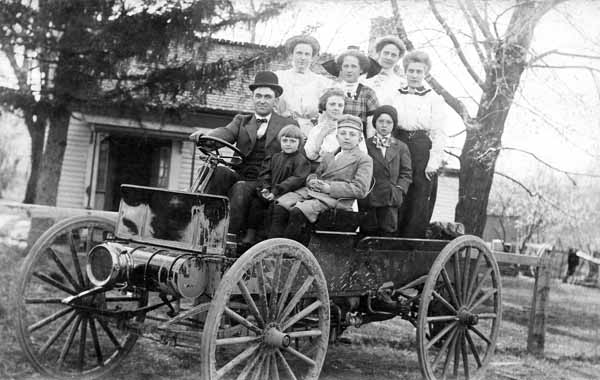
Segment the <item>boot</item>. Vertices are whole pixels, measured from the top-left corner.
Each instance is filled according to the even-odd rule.
[[[270,227],[268,233],[268,238],[284,237],[285,227],[288,222],[289,214],[288,210],[283,207],[278,205],[274,205],[273,210],[271,216],[271,220]]]
[[[285,227],[284,237],[300,242],[302,244],[307,245],[307,233],[309,222],[305,215],[304,215],[300,209],[293,207],[290,212],[289,221],[286,228]]]

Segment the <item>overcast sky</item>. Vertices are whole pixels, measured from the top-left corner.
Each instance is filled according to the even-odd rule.
[[[589,70],[573,69],[528,69],[523,76],[521,86],[507,122],[503,145],[529,150],[556,166],[569,170],[600,173],[600,60],[589,60],[564,57],[553,57],[546,60],[547,64],[593,66],[597,71],[593,77]],[[389,1],[363,0],[342,0],[336,1],[296,0],[282,15],[258,26],[256,43],[279,46],[289,37],[308,29],[318,38],[324,51],[336,54],[349,45],[359,45],[365,52],[368,47],[370,23],[372,17],[392,15]],[[474,112],[480,93],[460,63],[449,41],[433,17],[425,0],[399,0],[399,7],[410,37],[417,47],[430,53],[434,61],[432,73],[447,89],[467,103]],[[584,0],[569,0],[546,15],[537,27],[532,49],[536,54],[554,49],[566,52],[600,56],[600,1]],[[534,167],[531,158],[517,153],[503,153],[497,165],[502,171],[527,173]],[[447,8],[440,2],[440,8],[452,26],[468,31],[467,26],[456,9]],[[218,35],[219,37],[241,41],[249,41],[249,33],[244,27],[240,27]],[[489,0],[490,14],[509,6],[514,2]],[[463,129],[460,120],[456,119],[447,126],[447,132],[452,135]],[[9,70],[9,64],[0,58],[0,82],[7,83],[3,78]],[[500,31],[510,16],[509,12],[498,20]],[[462,145],[461,135],[451,141],[452,145],[458,148]],[[477,62],[473,50],[466,50],[473,62]],[[241,7],[250,0],[239,0]]]

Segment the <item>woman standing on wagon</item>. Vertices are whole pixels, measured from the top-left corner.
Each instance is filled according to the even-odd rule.
[[[285,46],[291,60],[292,68],[275,72],[279,80],[279,83],[284,90],[277,107],[278,113],[286,117],[291,117],[297,121],[304,135],[307,136],[319,116],[318,111],[318,102],[319,98],[328,86],[329,79],[310,70],[311,65],[319,54],[320,45],[316,39],[306,34],[292,37],[286,41]]]
[[[373,133],[367,133],[367,118],[372,115],[375,109],[379,107],[380,103],[374,90],[367,86],[361,84],[358,80],[361,74],[367,73],[371,65],[370,61],[366,55],[356,49],[348,49],[337,57],[335,61],[335,65],[329,65],[329,61],[322,65],[330,74],[339,77],[331,83],[331,87],[339,88],[345,93],[345,101],[344,114],[348,114],[359,117],[362,121],[364,139]]]
[[[394,136],[408,145],[410,151],[413,171],[413,180],[399,213],[399,235],[404,237],[421,238],[425,236],[425,231],[433,210],[435,195],[431,190],[437,188],[437,174],[443,163],[443,150],[445,143],[446,106],[443,99],[430,88],[425,87],[424,79],[428,75],[431,68],[431,62],[429,57],[424,51],[413,51],[404,56],[403,63],[408,85],[397,90],[393,104],[398,113],[398,122],[399,128],[395,131]]]
[[[398,89],[406,86],[406,81],[404,77],[399,75],[395,71],[399,62],[404,55],[406,51],[405,45],[398,37],[390,35],[379,38],[375,44],[376,61],[381,67],[379,73],[369,78],[365,76],[360,76],[359,81],[365,85],[372,88],[376,93],[380,104],[383,105],[391,104]]]

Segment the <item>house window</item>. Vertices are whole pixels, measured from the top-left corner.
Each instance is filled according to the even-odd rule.
[[[171,146],[162,146],[157,149],[158,151],[158,158],[156,180],[156,187],[168,188],[169,182],[170,166]]]

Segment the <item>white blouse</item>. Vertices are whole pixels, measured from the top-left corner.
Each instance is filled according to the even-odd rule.
[[[428,166],[434,168],[438,168],[442,166],[444,152],[443,151],[446,143],[445,124],[446,126],[447,107],[442,97],[437,94],[431,89],[425,93],[419,94],[396,92],[392,105],[396,108],[398,115],[398,124],[400,128],[409,131],[413,131],[422,130],[427,132],[432,144]]]
[[[364,75],[359,78],[359,82],[371,88],[375,91],[380,104],[381,105],[392,105],[394,100],[395,94],[399,88],[406,86],[406,80],[391,70],[382,70],[379,74],[367,79]]]
[[[319,98],[326,90],[330,80],[323,76],[315,73],[310,70],[304,73],[299,73],[292,69],[275,71],[280,84],[284,91],[280,98],[276,109],[278,113],[284,116],[289,116],[298,121],[303,132],[307,133],[313,126],[310,120],[318,118],[318,106]]]

